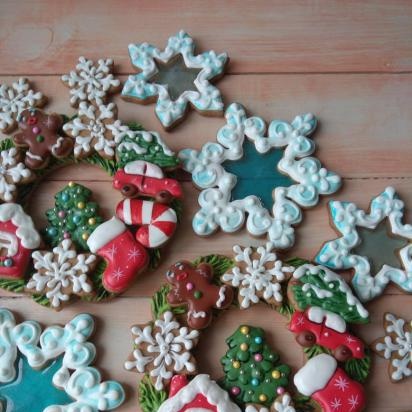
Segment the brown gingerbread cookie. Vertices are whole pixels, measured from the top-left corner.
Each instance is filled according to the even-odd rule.
[[[169,304],[177,306],[182,305],[188,305],[187,324],[194,329],[202,329],[207,327],[210,323],[212,319],[212,309],[225,309],[233,302],[233,289],[228,285],[218,286],[212,283],[213,279],[213,269],[208,263],[201,263],[196,267],[189,262],[185,261],[180,261],[170,267],[166,275],[168,282],[173,286],[167,297]]]
[[[64,137],[59,134],[60,129],[63,123],[62,117],[56,113],[48,114],[41,110],[32,108],[23,111],[18,118],[18,124],[20,132],[13,136],[13,140],[16,146],[28,148],[25,159],[25,164],[32,169],[40,169],[46,167],[51,157],[61,158],[69,155],[73,147],[73,141],[68,137]]]

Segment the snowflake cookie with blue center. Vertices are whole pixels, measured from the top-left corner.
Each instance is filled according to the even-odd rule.
[[[404,202],[400,200],[393,187],[387,187],[383,192],[372,200],[369,213],[359,208],[353,203],[349,202],[331,201],[329,207],[332,220],[335,227],[343,236],[325,243],[315,258],[318,263],[334,269],[353,269],[354,275],[352,282],[354,289],[362,301],[368,301],[382,294],[387,284],[392,281],[403,290],[412,293],[412,225],[402,223],[404,210]]]
[[[129,44],[129,52],[132,64],[141,72],[137,74],[129,76],[123,87],[122,94],[124,99],[146,104],[157,101],[155,111],[164,129],[170,129],[182,120],[190,105],[201,114],[210,115],[221,115],[223,111],[223,101],[219,90],[210,83],[222,76],[229,59],[226,53],[217,54],[213,51],[208,51],[195,56],[195,42],[185,31],[181,31],[169,38],[166,48],[162,51],[154,46],[147,43]]]
[[[43,330],[37,321],[27,321],[17,324],[13,314],[5,308],[0,308],[0,411],[11,411],[9,410],[40,412],[65,412],[84,411],[93,412],[113,410],[122,404],[125,398],[125,394],[121,385],[114,381],[102,381],[100,372],[90,365],[95,360],[96,350],[94,345],[88,341],[94,329],[94,320],[89,314],[79,314],[63,327],[57,326],[51,326]]]
[[[200,209],[193,218],[193,229],[198,235],[207,236],[220,229],[229,233],[239,230],[245,223],[250,234],[257,236],[266,235],[275,247],[283,249],[291,247],[294,243],[294,226],[302,220],[302,208],[314,207],[318,202],[320,195],[328,195],[336,192],[341,187],[341,180],[338,175],[324,168],[317,158],[310,156],[315,150],[315,144],[309,136],[314,132],[317,122],[315,116],[309,113],[298,116],[290,123],[273,119],[266,132],[266,124],[261,117],[247,117],[245,110],[240,104],[234,103],[228,107],[225,114],[227,123],[217,132],[217,142],[207,142],[200,151],[185,148],[179,154],[185,170],[191,173],[194,184],[202,190],[199,196]]]

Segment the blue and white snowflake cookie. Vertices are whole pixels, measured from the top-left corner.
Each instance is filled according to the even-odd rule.
[[[291,247],[294,243],[294,226],[302,220],[302,208],[314,207],[318,202],[320,195],[329,195],[337,191],[341,185],[341,180],[338,175],[324,168],[317,158],[310,156],[315,150],[315,144],[309,136],[314,132],[317,122],[315,116],[310,113],[298,116],[290,123],[274,120],[269,124],[268,131],[263,119],[259,117],[247,117],[244,107],[234,102],[227,109],[225,115],[227,123],[217,132],[217,142],[207,142],[200,151],[186,148],[179,153],[184,169],[192,174],[192,179],[195,185],[202,190],[199,196],[200,209],[193,218],[193,229],[198,235],[207,236],[220,229],[229,233],[237,231],[246,223],[247,230],[254,236],[266,235],[275,247],[283,249]],[[266,206],[262,200],[266,196]],[[262,169],[264,175],[258,176]]]
[[[195,44],[192,38],[184,31],[180,31],[175,35],[169,38],[166,48],[162,51],[154,46],[147,43],[129,44],[129,52],[132,64],[141,72],[137,74],[129,76],[123,87],[122,96],[125,100],[130,100],[145,104],[157,101],[155,111],[158,118],[165,129],[170,129],[182,120],[190,106],[202,114],[209,115],[222,115],[224,107],[220,91],[210,83],[222,76],[229,60],[226,53],[217,54],[213,51],[208,51],[201,54],[195,55]]]

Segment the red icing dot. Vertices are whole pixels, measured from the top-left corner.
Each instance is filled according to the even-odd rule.
[[[236,386],[235,386],[231,388],[231,393],[235,396],[239,395],[240,393],[240,388]]]
[[[177,281],[181,281],[186,279],[188,276],[189,275],[185,272],[181,272],[183,273],[179,273],[176,277]]]
[[[37,124],[37,118],[33,116],[32,116],[28,118],[27,122],[29,125],[33,125]]]

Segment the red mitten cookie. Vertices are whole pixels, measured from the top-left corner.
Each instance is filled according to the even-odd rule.
[[[189,262],[185,261],[181,261],[171,266],[166,275],[168,282],[173,286],[167,297],[168,301],[171,305],[188,305],[188,310],[187,321],[189,326],[194,329],[202,329],[207,327],[210,323],[212,319],[212,309],[225,309],[230,305],[233,299],[233,289],[227,285],[219,286],[212,283],[213,279],[213,268],[208,264],[202,263],[195,267]]]
[[[63,137],[58,134],[63,123],[62,117],[55,113],[49,115],[42,111],[37,109],[26,109],[19,115],[18,124],[20,131],[12,138],[16,146],[28,148],[25,159],[25,164],[32,169],[40,169],[46,167],[51,157],[61,158],[69,155],[73,147],[73,141],[68,137]]]

